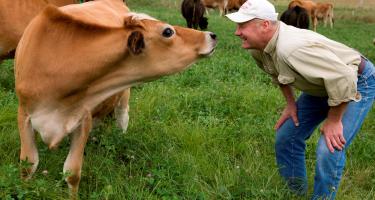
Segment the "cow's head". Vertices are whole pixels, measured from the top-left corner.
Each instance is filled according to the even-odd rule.
[[[137,69],[132,70],[139,70],[139,73],[143,73],[146,79],[151,78],[151,79],[178,72],[184,69],[199,58],[210,55],[213,52],[216,45],[216,35],[210,32],[204,32],[177,26],[173,26],[161,21],[156,20],[146,15],[131,13],[124,21],[124,28],[128,31],[127,46],[129,55],[126,59],[127,63],[132,62]]]

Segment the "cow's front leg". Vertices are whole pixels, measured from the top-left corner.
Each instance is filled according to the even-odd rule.
[[[80,128],[77,128],[71,135],[71,139],[70,150],[66,160],[64,164],[64,168],[63,170],[64,174],[67,173],[67,178],[65,179],[69,187],[70,191],[70,199],[77,199],[79,183],[80,181],[84,150],[90,131],[92,127],[92,118],[91,113],[87,111],[82,121]]]
[[[129,120],[129,104],[130,92],[130,88],[128,88],[122,93],[120,98],[114,110],[115,110],[115,115],[117,123],[120,128],[122,128],[123,132],[125,133],[127,129]]]
[[[20,105],[18,108],[18,126],[19,130],[21,147],[20,150],[20,161],[29,163],[32,166],[23,167],[21,170],[21,177],[24,179],[29,179],[36,170],[38,165],[39,159],[38,152],[35,139],[35,133],[32,128],[30,119],[24,111]]]

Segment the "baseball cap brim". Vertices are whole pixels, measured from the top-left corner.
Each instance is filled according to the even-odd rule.
[[[227,17],[232,21],[236,23],[241,23],[252,20],[253,19],[257,17],[251,15],[247,15],[240,12],[235,12],[230,14],[224,15]]]

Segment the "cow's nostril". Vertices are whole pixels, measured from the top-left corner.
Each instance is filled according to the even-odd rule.
[[[210,32],[210,37],[215,40],[217,36],[215,35],[217,34],[211,33]]]

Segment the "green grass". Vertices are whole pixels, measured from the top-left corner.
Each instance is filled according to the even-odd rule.
[[[284,101],[279,89],[271,84],[267,75],[257,68],[247,52],[240,47],[240,40],[234,36],[235,25],[222,17],[216,11],[209,14],[209,29],[218,35],[219,42],[216,51],[212,57],[201,60],[184,72],[133,88],[130,105],[130,120],[128,132],[124,134],[117,128],[113,119],[109,117],[91,132],[90,139],[86,147],[79,194],[81,199],[278,199],[305,199],[289,193],[277,172],[274,153],[274,134],[273,127],[284,105]],[[0,91],[0,199],[65,199],[67,195],[67,187],[63,179],[62,168],[69,149],[69,141],[65,140],[58,150],[51,151],[38,139],[40,163],[33,179],[26,182],[19,180],[19,141],[16,118],[17,100],[14,90],[13,65],[12,59],[1,64]],[[336,199],[375,199],[375,134],[375,112],[371,110],[360,132],[348,152],[346,169]],[[375,24],[367,23],[348,18],[336,21],[334,30],[319,26],[318,31],[326,36],[355,48],[375,62],[375,48],[371,42],[375,34]],[[179,1],[165,0],[154,1],[138,0],[128,0],[129,7],[134,11],[146,13],[175,25],[185,26],[185,22],[179,11]],[[316,141],[319,135],[317,131],[307,143],[307,164],[310,189],[313,184]],[[279,13],[285,7],[279,6]]]

